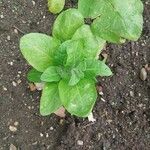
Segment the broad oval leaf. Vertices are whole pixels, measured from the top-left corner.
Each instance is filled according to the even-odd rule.
[[[54,112],[60,108],[62,106],[59,95],[58,88],[58,83],[46,83],[42,92],[42,94],[40,102],[40,112],[42,116],[45,116],[50,114]]]
[[[64,80],[60,81],[59,86],[59,93],[62,104],[66,109],[69,112],[73,115],[75,115],[81,117],[87,117],[92,110],[96,100],[97,96],[97,94],[94,81],[92,80],[82,79],[77,85],[73,86],[69,86],[67,82]]]
[[[51,65],[53,64],[54,54],[55,51],[60,44],[60,43],[61,42],[56,39],[51,37],[44,34],[38,33],[31,33],[22,37],[20,41],[20,48],[23,55],[30,65],[31,65],[37,70],[41,72],[42,72]]]
[[[79,2],[78,6],[79,10],[83,15],[85,17],[89,17],[96,20],[93,21],[91,28],[95,35],[96,35],[110,42],[117,43],[122,43],[126,40],[123,39],[136,40],[140,37],[142,31],[143,21],[142,13],[143,11],[143,5],[141,1],[142,0],[123,0],[125,1],[119,0],[79,0]]]
[[[67,10],[62,12],[56,19],[54,23],[52,34],[55,37],[61,40],[62,42],[67,40],[71,39],[73,35],[78,28],[84,24],[84,19],[81,13],[76,9],[69,9]]]
[[[40,80],[42,73],[42,72],[37,71],[37,70],[33,68],[28,72],[27,77],[27,79],[31,82],[36,82],[37,83],[41,82],[41,78]]]
[[[103,76],[101,77],[106,76],[110,76],[112,75],[112,71],[110,69],[104,62],[99,60],[94,60],[88,59],[83,62],[83,63],[85,66],[86,70],[84,72],[85,76],[86,76],[89,78],[95,77],[94,78],[97,76]],[[81,64],[82,66],[82,63]]]
[[[60,80],[61,78],[58,72],[58,67],[56,66],[51,66],[47,68],[41,76],[41,80],[47,82],[55,82]]]
[[[77,39],[81,40],[81,39],[83,40],[84,48],[84,53],[86,58],[96,58],[99,53],[100,55],[101,50],[102,50],[106,43],[106,41],[100,38],[95,37],[92,32],[89,25],[82,25],[75,33],[72,38],[74,40],[79,40]]]
[[[89,79],[93,79],[91,78],[95,79],[96,76],[110,76],[112,75],[112,71],[110,69],[103,61],[90,59],[87,59],[85,60],[78,65],[78,68],[84,73],[84,77]]]
[[[48,0],[48,5],[49,11],[55,14],[59,13],[60,12],[61,12],[64,7],[65,3],[65,0]]]

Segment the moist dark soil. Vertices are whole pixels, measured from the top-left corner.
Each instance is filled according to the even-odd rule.
[[[48,12],[46,0],[39,0],[35,1],[29,0],[0,0],[0,62],[1,66],[0,71],[0,94],[0,150],[9,150],[12,143],[18,150],[82,150],[150,150],[150,72],[145,82],[140,79],[140,69],[150,62],[150,1],[148,0],[144,1],[145,8],[144,13],[144,29],[141,38],[136,42],[132,42],[128,41],[122,45],[108,44],[105,51],[109,54],[108,62],[107,62],[112,69],[114,74],[112,77],[106,78],[98,78],[98,86],[101,86],[103,91],[104,95],[99,97],[93,111],[96,122],[92,123],[85,119],[75,117],[67,114],[66,118],[62,119],[54,115],[43,117],[39,114],[39,109],[40,91],[31,92],[28,87],[28,83],[26,79],[26,75],[30,67],[22,56],[19,50],[19,39],[25,34],[31,32],[38,32],[51,34],[52,25],[56,16]],[[67,1],[66,8],[74,6],[72,1]]]

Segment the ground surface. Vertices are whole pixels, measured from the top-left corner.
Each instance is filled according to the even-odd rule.
[[[109,54],[108,64],[113,68],[114,76],[110,78],[99,78],[99,83],[97,83],[103,87],[103,100],[99,98],[94,109],[94,116],[97,121],[93,124],[89,123],[86,119],[80,119],[69,115],[63,120],[54,115],[43,117],[39,115],[39,92],[30,92],[26,78],[26,74],[29,68],[22,56],[21,56],[18,45],[20,37],[22,37],[24,33],[35,32],[51,33],[51,29],[55,16],[50,14],[47,10],[46,4],[46,0],[39,0],[34,2],[30,0],[0,0],[0,62],[1,66],[0,71],[0,76],[1,80],[0,85],[1,89],[0,90],[1,95],[0,98],[0,150],[9,150],[10,145],[12,144],[20,150],[81,150],[79,149],[88,150],[150,150],[150,77],[149,73],[146,81],[140,80],[139,75],[141,68],[150,62],[150,36],[150,5],[149,0],[145,1],[144,22],[144,30],[142,36],[138,42],[128,42],[121,46],[113,45],[109,45],[106,50]],[[83,146],[79,145],[78,140],[83,141]],[[69,2],[67,5],[68,8],[73,3]]]

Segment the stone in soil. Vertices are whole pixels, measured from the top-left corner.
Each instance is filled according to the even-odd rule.
[[[9,130],[13,132],[16,132],[17,130],[18,129],[14,126],[9,126]]]
[[[15,147],[12,143],[9,148],[9,150],[17,150],[16,145]]]

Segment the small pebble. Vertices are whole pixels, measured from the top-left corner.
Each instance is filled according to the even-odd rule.
[[[142,68],[140,72],[140,76],[141,80],[145,81],[147,78],[147,73],[145,68]]]
[[[33,6],[35,6],[35,1],[32,1]]]
[[[103,95],[102,86],[98,86],[96,87],[99,94],[99,95]]]
[[[82,146],[83,146],[83,141],[82,140],[78,140],[77,143],[77,145]]]
[[[37,141],[33,143],[31,144],[33,145],[37,145],[38,142]]]
[[[7,40],[10,41],[10,36],[7,36]]]
[[[12,83],[15,88],[17,86],[16,82],[13,81]]]
[[[17,82],[19,85],[21,82],[20,78]]]
[[[21,71],[18,71],[18,74],[21,74]]]
[[[88,117],[88,121],[91,122],[95,122],[96,120],[94,117],[92,112],[91,112]]]
[[[9,126],[9,130],[13,132],[16,132],[17,130],[18,129],[14,126]]]
[[[29,87],[31,92],[32,92],[36,90],[36,87],[33,83],[29,83]]]
[[[43,137],[44,136],[43,133],[40,133],[40,136]]]
[[[107,121],[109,124],[113,122],[111,121],[113,120],[109,119]]]
[[[50,130],[54,130],[54,128],[52,127],[50,127]]]
[[[0,16],[3,20],[4,16],[2,15],[0,15]]]
[[[18,34],[18,30],[16,29],[14,29],[14,33]]]
[[[12,143],[9,148],[9,150],[17,150],[16,145],[15,147]]]
[[[46,138],[50,137],[49,136],[48,132],[47,134],[46,132]]]
[[[102,98],[100,99],[104,102],[106,102],[106,100]]]
[[[62,119],[61,118],[59,124],[62,125],[64,124],[64,120]]]
[[[7,88],[3,86],[3,90],[6,91],[7,91]]]
[[[134,97],[134,92],[132,91],[130,91],[130,96],[133,97]]]
[[[19,124],[19,122],[15,121],[14,124],[16,126],[20,125]]]
[[[8,62],[9,65],[13,66],[13,62]]]

